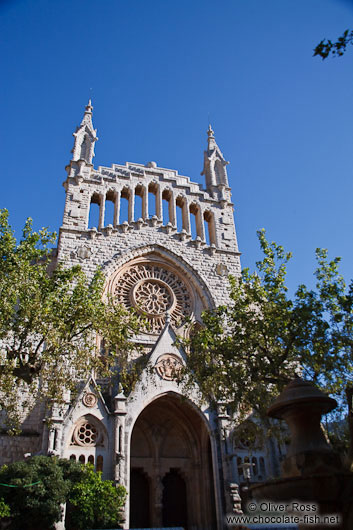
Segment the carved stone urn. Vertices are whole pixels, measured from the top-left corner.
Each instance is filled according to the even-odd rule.
[[[286,458],[282,461],[282,477],[250,487],[250,493],[253,499],[260,501],[265,499],[270,501],[287,503],[290,507],[291,501],[296,500],[306,503],[315,503],[319,514],[336,514],[340,519],[340,523],[335,525],[335,529],[353,530],[353,474],[343,468],[340,456],[336,454],[327,442],[320,423],[322,415],[334,409],[337,404],[335,400],[325,395],[314,385],[297,377],[288,384],[280,395],[274,402],[267,412],[270,417],[285,420],[289,427],[291,438]],[[312,527],[300,523],[299,528],[304,530]],[[320,523],[316,528],[321,529]]]
[[[326,439],[321,426],[321,417],[332,410],[337,406],[337,402],[323,393],[315,386],[311,382],[305,381],[296,376],[285,388],[269,409],[267,413],[269,417],[285,420],[290,429],[291,437],[286,457],[282,463],[282,470],[283,476],[297,476],[340,469],[342,465],[339,456],[335,454]]]

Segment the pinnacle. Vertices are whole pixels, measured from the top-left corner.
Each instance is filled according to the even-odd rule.
[[[210,123],[208,129],[207,133],[209,138],[212,138],[210,137],[214,138],[214,132]]]
[[[89,99],[87,106],[85,108],[85,113],[92,113],[93,107],[91,103],[91,99]]]

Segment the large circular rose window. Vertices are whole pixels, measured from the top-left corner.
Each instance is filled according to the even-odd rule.
[[[112,293],[118,302],[128,307],[133,307],[144,316],[148,323],[144,332],[155,334],[160,332],[164,326],[167,313],[169,313],[172,321],[175,326],[180,326],[192,312],[192,305],[190,292],[179,275],[170,269],[158,264],[143,263],[139,263],[130,266],[122,271],[115,280],[113,286]]]

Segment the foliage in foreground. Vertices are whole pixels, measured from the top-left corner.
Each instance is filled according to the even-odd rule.
[[[333,43],[331,40],[327,39],[322,40],[314,49],[314,56],[320,56],[323,60],[327,58],[330,54],[333,56],[342,56],[345,52],[349,44],[353,45],[353,31],[348,29],[344,31],[341,37],[339,37],[337,41]]]
[[[102,480],[101,473],[95,473],[91,465],[85,466],[76,462],[44,456],[35,456],[23,462],[17,462],[7,466],[3,466],[0,471],[0,482],[10,486],[0,486],[2,495],[11,512],[10,530],[37,530],[41,528],[52,529],[54,525],[61,517],[61,509],[60,504],[69,501],[69,517],[66,526],[67,530],[78,530],[82,528],[95,528],[116,527],[121,520],[121,510],[126,498],[126,490],[121,486],[115,488],[112,482]],[[5,513],[1,517],[9,515]]]
[[[21,239],[18,244],[9,223],[7,210],[0,210],[0,407],[6,409],[12,421],[19,417],[18,395],[22,394],[34,399],[54,400],[60,404],[66,389],[74,390],[78,381],[86,378],[94,370],[107,373],[110,367],[120,361],[122,374],[127,371],[127,355],[133,346],[130,339],[139,328],[138,318],[131,312],[126,310],[104,294],[104,275],[98,270],[89,283],[79,265],[69,268],[55,262],[52,246],[57,236],[46,229],[34,233],[31,220],[27,219]],[[104,337],[110,353],[103,361],[99,354],[96,342],[96,335]],[[30,404],[23,401],[21,406]],[[115,354],[119,349],[119,357]]]
[[[77,530],[95,528],[116,528],[122,522],[121,511],[125,503],[126,497],[126,491],[124,487],[120,485],[115,487],[111,481],[102,481],[101,477],[101,473],[95,473],[93,467],[88,465],[84,470],[81,480],[73,485],[68,498],[69,502],[68,509],[68,519],[67,530],[73,529]]]
[[[0,498],[0,519],[10,516],[10,508],[5,502],[3,498]]]
[[[0,482],[10,486],[0,486],[1,492],[5,502],[10,507],[11,517],[10,530],[29,530],[41,528],[51,529],[56,521],[61,518],[61,511],[60,504],[65,502],[69,489],[69,482],[64,480],[62,471],[55,458],[43,457],[34,457],[24,462],[17,462],[1,468],[0,473]]]
[[[325,391],[337,397],[342,401],[345,387],[352,384],[353,320],[353,282],[347,287],[338,270],[339,258],[327,261],[327,250],[317,249],[316,290],[310,290],[304,285],[299,286],[293,297],[289,296],[285,281],[287,264],[291,257],[281,246],[268,242],[263,229],[258,235],[263,255],[262,261],[257,262],[257,271],[251,274],[246,268],[239,278],[230,278],[230,291],[231,303],[203,313],[204,327],[185,344],[190,354],[186,374],[189,383],[196,381],[200,385],[203,395],[215,402],[228,402],[243,418],[252,410],[262,417],[266,418],[266,409],[287,383],[297,374],[315,383]],[[242,404],[241,411],[238,404]]]

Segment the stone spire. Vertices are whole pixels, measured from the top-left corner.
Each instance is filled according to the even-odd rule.
[[[201,175],[205,175],[206,185],[207,189],[212,190],[213,187],[229,187],[226,166],[230,162],[226,161],[220,149],[217,144],[211,124],[210,123],[207,131],[208,139],[208,144],[207,151],[204,151],[204,166]]]
[[[93,107],[90,99],[85,109],[84,115],[80,125],[73,134],[75,138],[74,145],[72,152],[73,154],[72,161],[82,161],[88,164],[92,164],[92,160],[94,156],[94,143],[98,140],[97,131],[93,128],[92,115]]]

